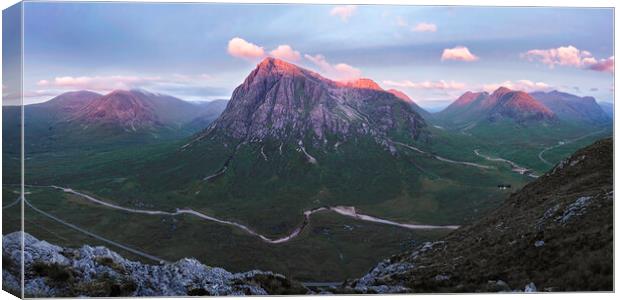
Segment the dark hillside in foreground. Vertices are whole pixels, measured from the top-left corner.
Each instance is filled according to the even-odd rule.
[[[603,139],[577,152],[557,165],[548,173],[510,196],[503,205],[474,224],[455,231],[444,240],[422,245],[410,251],[393,257],[379,264],[363,277],[347,283],[338,292],[358,292],[365,293],[388,292],[486,292],[523,290],[532,291],[613,291],[613,139]]]

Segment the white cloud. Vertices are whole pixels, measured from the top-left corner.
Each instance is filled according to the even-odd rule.
[[[612,73],[614,72],[614,57],[612,56],[606,59],[596,59],[588,50],[581,50],[571,45],[556,48],[544,49],[535,49],[527,51],[520,56],[530,61],[538,61],[552,68],[553,68],[557,65],[574,67]]]
[[[347,22],[350,17],[354,14],[357,9],[357,6],[353,5],[347,5],[345,6],[338,6],[331,9],[330,14],[330,15],[339,17],[342,21]]]
[[[437,90],[461,90],[465,88],[467,84],[458,82],[441,80],[437,81],[431,81],[413,82],[409,80],[397,81],[386,80],[382,82],[386,85],[395,87],[416,89]]]
[[[515,82],[509,81],[505,81],[501,83],[497,83],[485,84],[482,86],[482,90],[489,92],[493,92],[500,87],[504,87],[508,88],[512,90],[516,90],[528,92],[539,91],[549,91],[555,88],[550,85],[543,82],[534,82],[530,80],[519,80]]]
[[[258,46],[243,39],[238,37],[229,40],[227,49],[228,53],[232,56],[251,60],[260,58],[264,56],[265,54],[263,47]]]
[[[295,51],[291,46],[287,45],[279,45],[278,47],[270,52],[270,54],[274,57],[285,60],[293,62],[299,61],[301,57],[301,55],[299,51]]]
[[[437,31],[437,27],[435,24],[423,22],[422,23],[418,23],[415,27],[412,28],[412,31],[417,32],[435,32]]]
[[[453,48],[444,49],[441,57],[441,61],[452,60],[461,61],[465,61],[469,62],[478,60],[480,58],[475,55],[471,53],[467,47],[462,46],[458,46]]]
[[[361,71],[356,68],[344,63],[340,63],[333,65],[328,62],[323,55],[318,54],[313,56],[307,54],[303,56],[317,66],[326,77],[332,78],[338,80],[347,80],[356,79],[361,77]]]

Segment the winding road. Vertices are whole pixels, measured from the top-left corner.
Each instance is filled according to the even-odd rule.
[[[490,161],[501,162],[508,163],[511,167],[513,172],[534,178],[538,178],[539,176],[534,174],[532,170],[521,166],[509,160],[499,157],[496,158],[484,155],[479,153],[479,149],[475,149],[474,152],[476,155]]]
[[[263,241],[272,244],[285,243],[298,236],[309,223],[311,215],[317,212],[324,211],[331,211],[344,216],[363,221],[388,225],[417,230],[423,230],[446,229],[451,230],[456,229],[460,226],[454,225],[436,225],[414,224],[401,223],[380,218],[363,214],[357,213],[355,207],[349,206],[325,206],[308,210],[303,212],[304,218],[302,224],[297,227],[289,234],[280,238],[269,238],[257,232],[245,225],[230,221],[221,219],[190,209],[178,209],[174,212],[169,212],[158,210],[147,210],[130,208],[121,206],[101,200],[91,196],[69,188],[52,185],[50,186],[35,186],[38,187],[44,187],[56,189],[61,191],[79,196],[91,202],[110,208],[131,213],[151,215],[156,215],[175,216],[185,214],[194,216],[205,220],[235,227],[240,229],[251,235],[259,238]]]
[[[563,143],[558,142],[558,144],[544,148],[540,153],[539,151],[538,157],[542,162],[548,165],[553,165],[552,163],[543,158],[543,154],[548,151],[568,144],[573,143],[580,140],[590,136],[604,132],[609,129],[603,129],[598,131],[594,132],[575,138],[571,140],[568,140]]]
[[[109,244],[115,246],[128,252],[132,253],[136,255],[159,263],[168,262],[168,261],[158,257],[133,248],[106,238],[99,235],[86,230],[78,226],[65,221],[36,207],[26,199],[24,197],[24,204],[28,206],[33,210],[38,213],[61,224],[86,235],[98,240]],[[6,209],[15,205],[20,202],[21,198],[22,197],[18,197],[17,199],[9,204],[2,207],[2,209]]]
[[[485,165],[469,162],[461,161],[457,161],[445,158],[422,150],[416,147],[406,144],[394,141],[389,141],[393,143],[415,151],[422,154],[428,155],[437,160],[444,162],[463,165],[480,168],[483,169],[496,169],[492,166]]]

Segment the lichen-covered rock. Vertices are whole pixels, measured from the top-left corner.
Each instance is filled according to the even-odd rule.
[[[128,260],[116,253],[104,247],[94,247],[86,245],[78,249],[63,248],[37,239],[28,233],[24,233],[25,295],[36,297],[67,296],[162,296],[211,295],[215,296],[232,295],[266,295],[270,293],[285,294],[289,293],[304,294],[309,291],[300,284],[291,281],[279,274],[254,270],[246,273],[232,273],[220,268],[206,266],[194,259],[182,259],[176,262],[153,265]],[[18,262],[21,256],[21,232],[16,232],[3,236],[3,253],[7,257]],[[3,285],[14,291],[19,291],[19,268],[4,268],[3,273]]]

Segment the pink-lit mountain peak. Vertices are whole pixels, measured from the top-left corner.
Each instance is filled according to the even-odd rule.
[[[467,91],[467,92],[460,96],[453,104],[454,106],[463,107],[461,106],[466,106],[470,104],[483,95],[484,97],[488,96],[488,93],[484,92],[475,92]]]
[[[408,95],[401,91],[396,89],[390,89],[386,91],[388,92],[400,99],[404,101],[409,103],[413,103],[415,101],[408,96]]]
[[[352,80],[344,81],[339,82],[340,85],[345,87],[354,88],[369,89],[374,90],[383,91],[383,87],[382,89],[376,82],[371,79],[367,78],[360,78]]]
[[[260,73],[266,73],[277,74],[275,73],[286,75],[298,75],[308,71],[295,65],[279,59],[271,57],[266,57],[257,65],[256,70]]]

